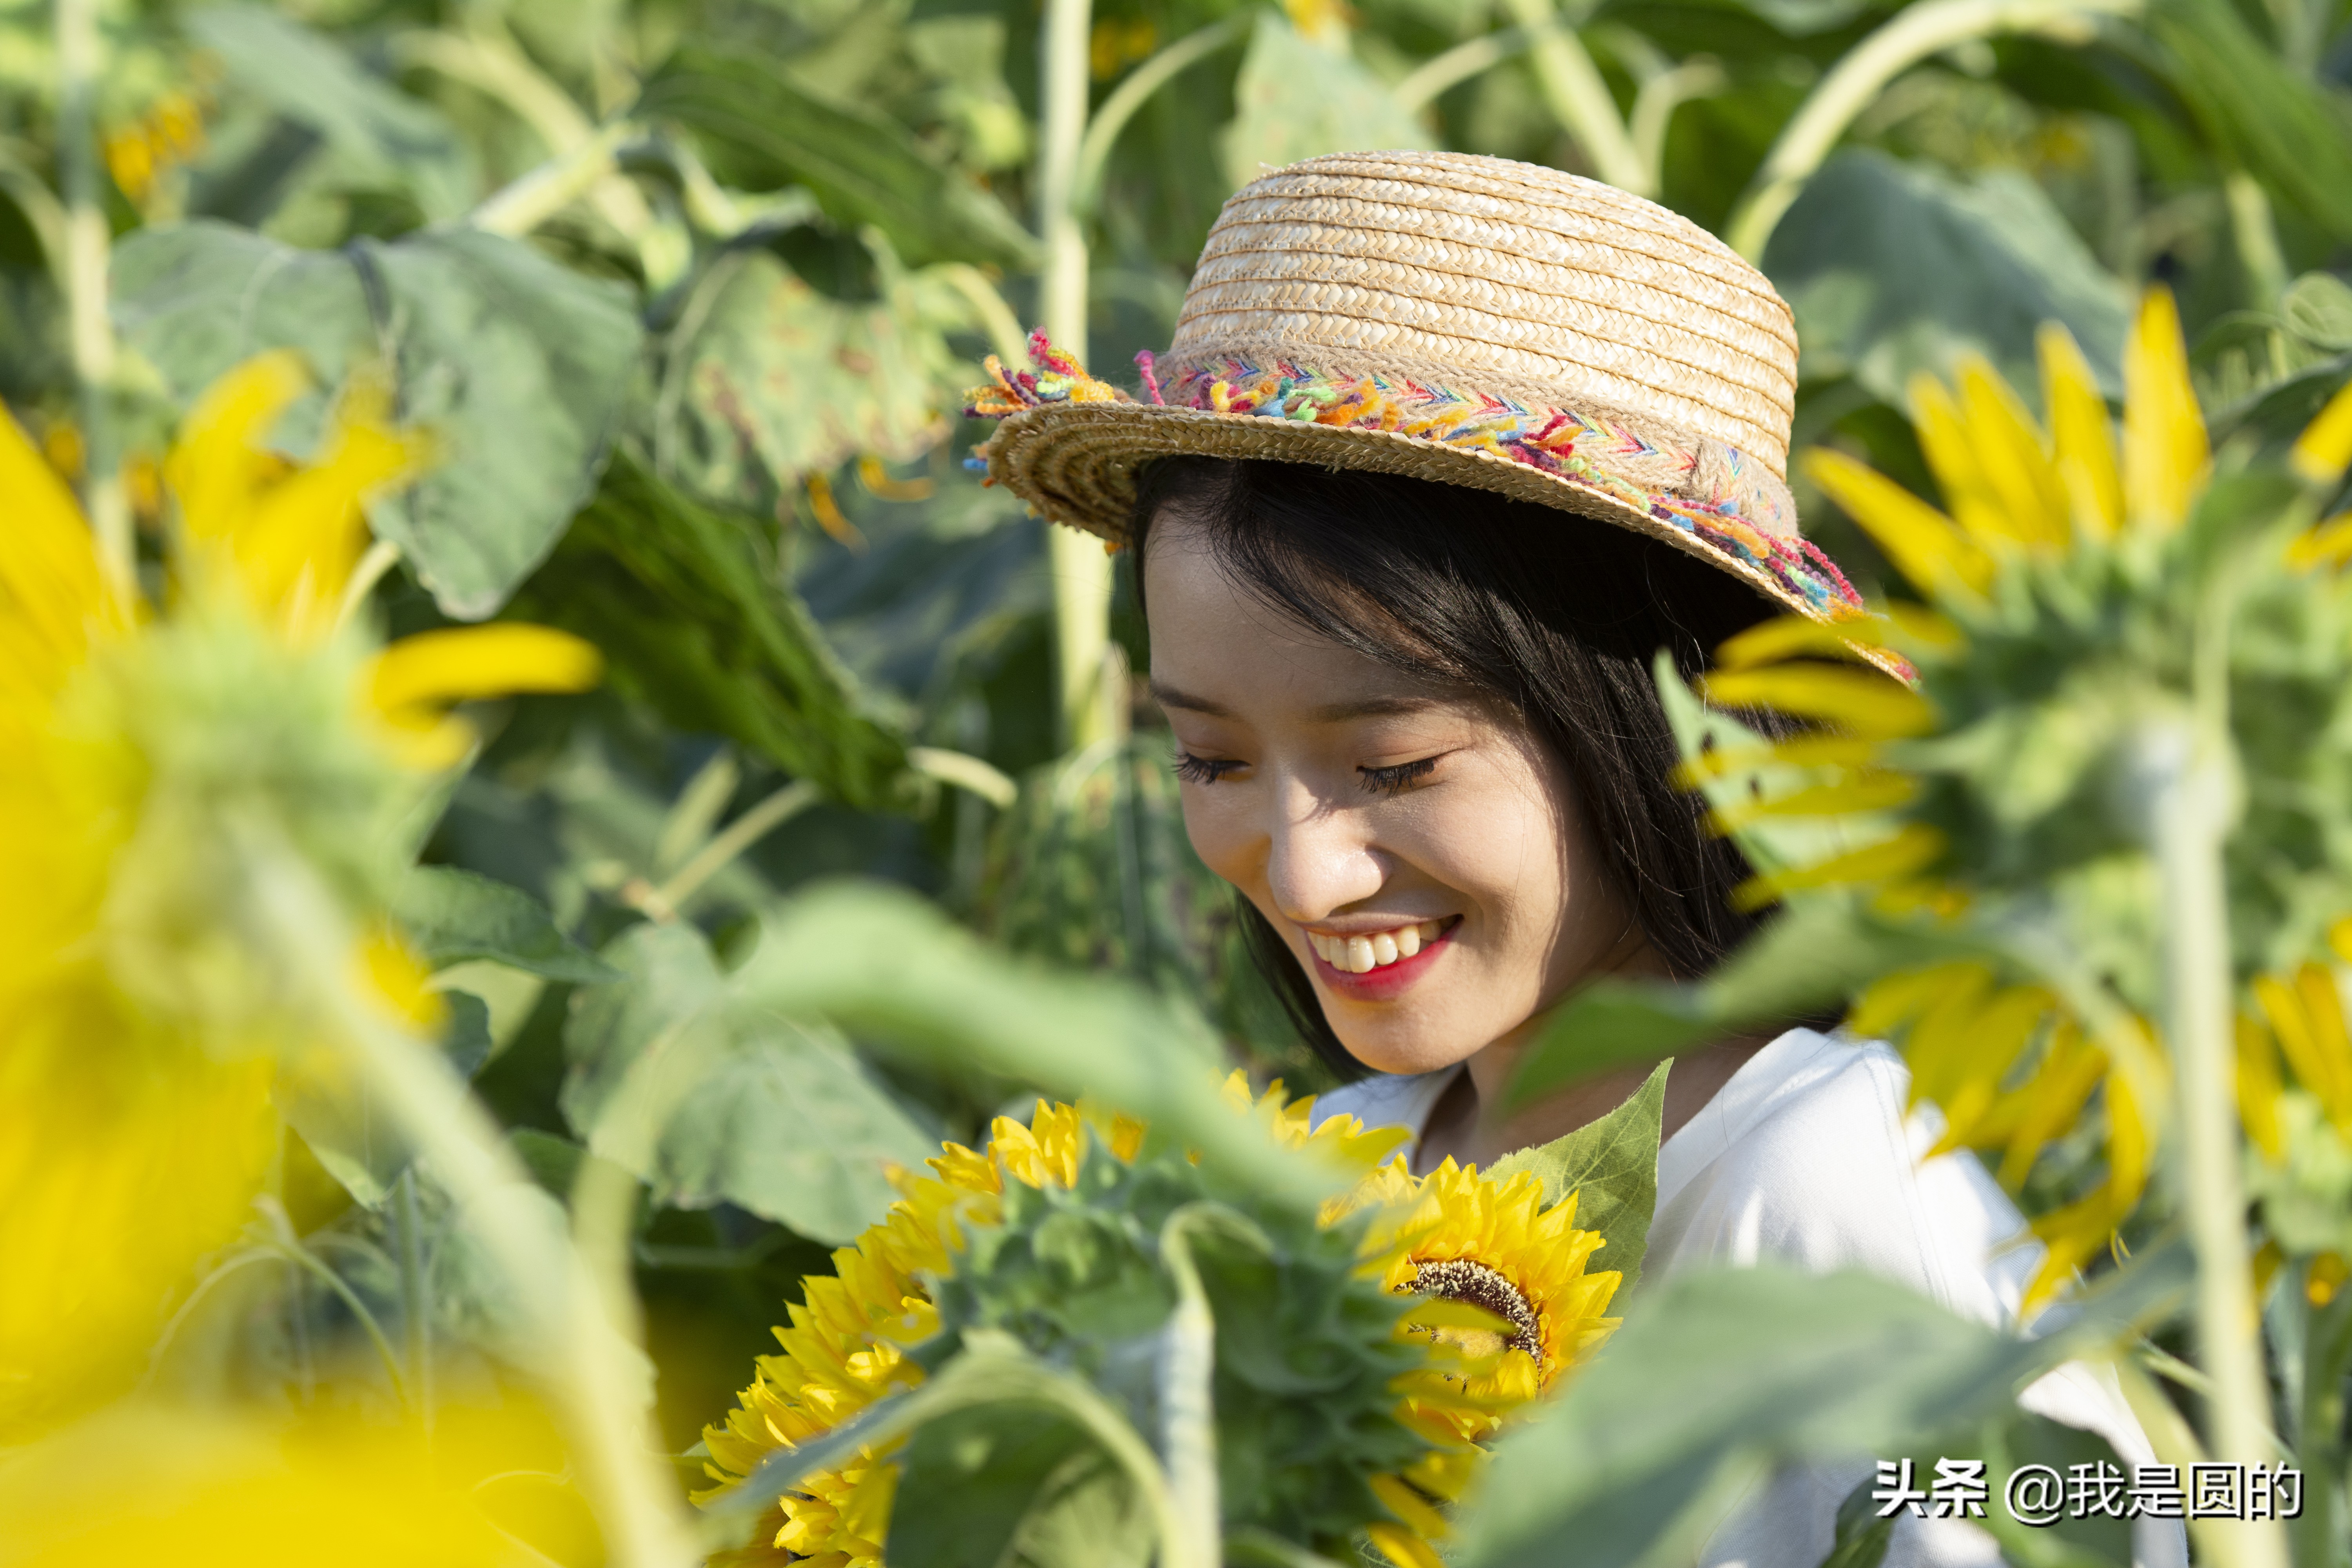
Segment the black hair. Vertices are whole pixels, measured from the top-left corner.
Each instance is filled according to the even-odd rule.
[[[1625,528],[1481,490],[1396,476],[1260,460],[1183,456],[1155,460],[1141,475],[1129,539],[1139,566],[1154,520],[1171,509],[1202,531],[1219,564],[1269,606],[1301,626],[1381,663],[1461,686],[1517,713],[1565,766],[1603,857],[1602,871],[1676,978],[1702,976],[1754,928],[1755,916],[1733,910],[1727,896],[1751,871],[1734,844],[1709,832],[1702,803],[1670,781],[1680,753],[1654,684],[1653,661],[1664,647],[1686,679],[1698,673],[1720,641],[1776,612],[1767,600],[1727,573]],[[1316,1054],[1345,1079],[1364,1071],[1338,1041],[1296,956],[1251,903],[1236,895],[1249,952]]]

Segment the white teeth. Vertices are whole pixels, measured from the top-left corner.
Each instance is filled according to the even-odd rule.
[[[1364,973],[1412,956],[1439,939],[1444,928],[1444,921],[1423,921],[1363,936],[1331,936],[1307,930],[1305,933],[1311,948],[1324,961],[1343,973]]]

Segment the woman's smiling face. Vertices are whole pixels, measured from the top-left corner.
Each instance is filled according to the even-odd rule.
[[[1188,837],[1206,864],[1250,899],[1310,974],[1333,1032],[1358,1059],[1381,1071],[1415,1074],[1451,1066],[1511,1034],[1638,933],[1623,901],[1599,879],[1600,862],[1563,766],[1518,719],[1444,683],[1418,679],[1295,625],[1225,573],[1197,530],[1165,513],[1151,527],[1144,568],[1153,690],[1174,730]]]

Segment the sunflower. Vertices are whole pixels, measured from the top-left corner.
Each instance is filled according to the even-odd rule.
[[[1364,1241],[1365,1268],[1391,1293],[1416,1296],[1425,1304],[1402,1320],[1396,1331],[1429,1342],[1434,1354],[1398,1381],[1398,1418],[1429,1440],[1432,1451],[1399,1474],[1375,1478],[1374,1488],[1396,1521],[1371,1524],[1368,1533],[1398,1568],[1434,1568],[1440,1562],[1433,1544],[1451,1528],[1437,1504],[1457,1501],[1477,1471],[1484,1447],[1515,1412],[1528,1405],[1595,1353],[1621,1321],[1603,1315],[1622,1279],[1618,1271],[1588,1272],[1587,1265],[1603,1239],[1576,1227],[1576,1194],[1545,1208],[1541,1179],[1525,1172],[1500,1181],[1449,1160],[1426,1176],[1414,1177],[1399,1158],[1361,1182],[1350,1202],[1377,1211]]]
[[[1923,929],[1963,956],[1885,974],[1862,993],[1849,1021],[1857,1033],[1902,1041],[1913,1066],[1913,1095],[1943,1109],[1944,1146],[1999,1150],[2001,1179],[2014,1189],[2097,1100],[2105,1169],[2032,1222],[2050,1250],[2027,1304],[2043,1301],[2108,1241],[2142,1196],[2171,1083],[2158,1034],[2154,870],[2117,771],[2147,714],[2179,711],[2195,690],[2218,537],[2249,564],[2230,669],[2230,721],[2244,770],[2280,785],[2252,794],[2232,845],[2231,931],[2242,973],[2310,952],[2343,910],[2331,784],[2345,766],[2329,722],[2352,595],[2312,574],[2352,556],[2352,522],[2341,518],[2287,537],[2277,530],[2341,476],[2352,449],[2352,390],[2339,395],[2294,446],[2292,479],[2268,476],[2242,451],[2217,459],[2192,390],[2179,322],[2168,294],[2145,296],[2126,345],[2119,430],[2077,345],[2054,324],[2040,334],[2043,424],[1987,363],[1964,362],[1952,386],[1923,375],[1912,386],[1913,426],[1946,503],[1940,510],[1846,455],[1814,449],[1804,470],[1872,537],[1916,598],[1882,605],[1879,637],[1916,670],[1910,687],[1864,667],[1833,632],[1796,619],[1769,622],[1726,643],[1702,691],[1719,708],[1774,710],[1816,726],[1793,740],[1734,746],[1691,758],[1683,776],[1710,793],[1718,829],[1740,837],[1761,872],[1739,895],[1747,906],[1811,900],[1864,927]],[[2264,1058],[2250,1047],[2241,1073],[2259,1084]]]
[[[1320,1340],[1300,1352],[1326,1369],[1310,1413],[1286,1383],[1276,1394],[1224,1375],[1219,1381],[1222,1442],[1259,1444],[1264,1455],[1234,1466],[1255,1488],[1228,1506],[1325,1541],[1360,1528],[1399,1568],[1428,1568],[1487,1436],[1597,1346],[1615,1324],[1601,1316],[1620,1277],[1583,1271],[1600,1237],[1575,1229],[1573,1198],[1544,1211],[1536,1177],[1499,1182],[1449,1164],[1425,1180],[1378,1163],[1403,1134],[1342,1116],[1316,1122],[1313,1100],[1291,1100],[1278,1082],[1256,1097],[1238,1073],[1223,1089],[1235,1112],[1256,1118],[1283,1146],[1319,1154],[1359,1178],[1351,1193],[1328,1204],[1286,1255],[1285,1301]],[[1172,1210],[1206,1194],[1198,1167],[1175,1150],[1145,1159],[1142,1123],[1041,1101],[1029,1126],[999,1118],[983,1150],[947,1144],[925,1178],[898,1177],[902,1196],[884,1220],[835,1255],[835,1275],[804,1280],[803,1298],[724,1425],[705,1429],[712,1497],[737,1484],[773,1451],[809,1441],[924,1377],[908,1349],[944,1331],[1016,1325],[1079,1356],[1087,1321],[1163,1316],[1147,1244]],[[809,1559],[830,1568],[879,1565],[899,1476],[896,1439],[778,1497],[743,1563]],[[1091,1226],[1108,1261],[1084,1279],[1063,1274],[1023,1238]],[[1328,1368],[1349,1363],[1358,1373],[1337,1383]]]
[[[452,762],[471,742],[445,704],[481,689],[576,689],[595,677],[594,650],[563,635],[520,626],[442,634],[379,650],[348,609],[364,589],[365,498],[402,480],[425,458],[423,441],[387,424],[381,390],[358,383],[341,398],[313,464],[291,465],[259,441],[306,384],[297,361],[274,354],[247,363],[210,390],[191,413],[165,469],[173,507],[168,590],[159,609],[106,565],[69,493],[13,420],[0,415],[0,502],[11,522],[0,574],[0,882],[26,895],[0,900],[0,1249],[13,1263],[0,1291],[0,1441],[33,1431],[121,1386],[192,1264],[235,1234],[278,1147],[273,1079],[325,1047],[288,990],[292,964],[257,934],[257,858],[303,864],[359,928],[350,980],[419,1027],[435,1022],[420,971],[384,925],[401,821],[432,781],[418,767]],[[434,679],[458,651],[469,655],[462,681]]]
[[[739,1483],[771,1453],[831,1431],[891,1393],[920,1384],[924,1372],[904,1351],[938,1331],[939,1317],[925,1280],[951,1274],[965,1228],[1000,1225],[1005,1178],[1033,1186],[1075,1184],[1086,1152],[1089,1115],[1080,1108],[1039,1101],[1029,1126],[1002,1116],[992,1122],[988,1145],[978,1151],[951,1142],[929,1162],[930,1177],[894,1173],[902,1195],[884,1219],[833,1255],[835,1275],[805,1278],[802,1303],[787,1306],[790,1326],[774,1329],[782,1353],[758,1359],[754,1377],[721,1426],[705,1427],[706,1473],[719,1485],[694,1495],[700,1503]],[[768,1540],[736,1556],[746,1563],[811,1560],[822,1568],[873,1568],[879,1564],[898,1472],[889,1458],[901,1444],[893,1442],[861,1451],[848,1466],[803,1480],[775,1502]],[[1134,1157],[1144,1129],[1130,1118],[1112,1118],[1105,1127],[1108,1149],[1120,1161]]]

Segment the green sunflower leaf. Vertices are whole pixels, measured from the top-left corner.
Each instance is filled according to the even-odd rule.
[[[394,900],[394,917],[416,944],[425,961],[436,970],[471,961],[488,961],[552,980],[591,984],[618,979],[620,973],[564,936],[545,906],[520,889],[469,870],[438,865],[416,867],[404,879]]]
[[[489,616],[542,558],[593,487],[607,436],[620,416],[643,336],[625,289],[565,268],[513,239],[458,226],[424,231],[387,244],[362,237],[333,255],[303,251],[221,223],[200,221],[129,235],[114,258],[113,312],[125,342],[145,359],[182,409],[235,364],[266,349],[292,349],[304,358],[320,387],[291,407],[268,438],[294,457],[309,454],[319,439],[331,395],[356,370],[375,364],[393,371],[402,418],[431,432],[433,465],[410,489],[375,503],[370,516],[381,535],[395,544],[446,614],[468,621]]]
[[[1496,1162],[1487,1173],[1499,1180],[1528,1172],[1542,1179],[1546,1205],[1559,1202],[1570,1193],[1576,1194],[1578,1227],[1601,1233],[1605,1243],[1588,1268],[1622,1273],[1618,1301],[1638,1283],[1656,1197],[1657,1156],[1661,1139],[1663,1100],[1671,1061],[1661,1062],[1639,1089],[1614,1110],[1550,1143],[1517,1152]]]
[[[729,1201],[822,1242],[845,1242],[881,1216],[894,1196],[886,1175],[889,1164],[919,1165],[933,1146],[832,1029],[787,1020],[758,1006],[742,1006],[702,934],[690,925],[636,925],[614,940],[604,955],[625,978],[576,993],[564,1042],[569,1070],[559,1100],[567,1120],[593,1152],[647,1181],[659,1201],[691,1208]]]
[[[875,224],[909,262],[961,261],[1025,268],[1034,257],[1036,243],[999,200],[932,153],[900,122],[870,108],[808,92],[781,62],[731,39],[724,50],[690,40],[647,81],[637,113],[686,127],[698,137],[715,174],[729,184],[750,190],[775,190],[795,183],[812,191],[828,217],[846,231]]]

